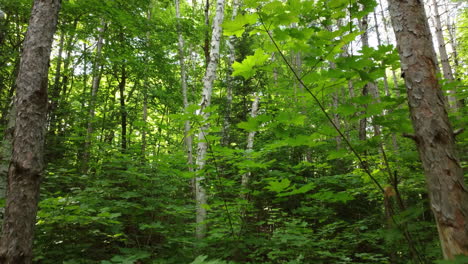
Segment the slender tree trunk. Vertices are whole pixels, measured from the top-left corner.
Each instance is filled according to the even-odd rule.
[[[216,13],[213,22],[213,28],[211,42],[210,58],[203,81],[202,99],[199,106],[201,106],[197,113],[203,117],[204,122],[208,122],[209,115],[203,111],[210,106],[213,86],[213,83],[216,77],[216,70],[218,65],[220,44],[222,30],[221,26],[224,16],[224,0],[217,0]],[[195,183],[196,207],[196,220],[197,224],[196,233],[197,238],[202,239],[206,233],[206,224],[205,222],[207,213],[205,207],[207,202],[206,191],[203,185],[203,182],[205,178],[202,173],[206,163],[207,146],[206,137],[209,124],[207,123],[201,125],[198,135],[198,142],[196,162],[198,172]]]
[[[367,130],[366,132],[367,126],[367,119],[366,117],[359,119],[359,133],[358,131],[359,139],[362,140],[366,140],[367,138]],[[368,87],[369,86],[365,85],[362,90],[362,95],[364,96],[368,95]],[[364,108],[367,109],[367,105],[365,105]],[[361,114],[365,114],[365,110],[364,112],[361,112]]]
[[[332,94],[332,103],[333,109],[336,111],[338,109],[339,105],[339,98],[338,91],[336,91],[336,92]],[[340,117],[338,113],[334,113],[333,116],[333,121],[339,130],[340,128],[341,130]],[[342,138],[340,136],[336,136],[335,139],[336,143],[336,147],[337,149],[341,149],[342,142]]]
[[[184,111],[187,115],[189,105],[187,85],[187,75],[185,61],[184,45],[185,46],[184,40],[179,23],[177,27],[178,31],[178,44],[179,60],[181,75],[181,87],[183,99]],[[192,172],[193,170],[193,138],[190,133],[191,125],[189,120],[184,121],[184,130],[185,144],[187,155],[187,162],[189,171]],[[176,12],[176,18],[179,19],[181,18],[180,11],[180,5],[179,0],[175,0]]]
[[[455,137],[445,108],[444,99],[437,77],[437,60],[428,23],[423,4],[418,0],[389,0],[389,6],[401,61],[401,65],[406,84],[411,117],[415,133],[414,138],[425,173],[432,210],[435,217],[443,252],[446,259],[453,259],[457,255],[468,255],[468,192],[465,185],[463,173],[455,147]]]
[[[382,44],[381,38],[380,34],[379,25],[377,17],[377,13],[376,9],[374,9],[373,16],[374,16],[374,20],[376,33],[378,44],[380,47]],[[384,82],[385,94],[387,96],[391,95],[390,94],[389,88],[387,74],[385,70],[383,78]]]
[[[15,123],[16,110],[13,101],[9,112],[8,123],[6,128],[4,132],[4,136],[2,142],[0,156],[1,154],[0,165],[0,199],[4,199],[6,197],[7,183],[9,167],[11,160],[12,151],[13,135],[14,131]],[[4,209],[2,206],[1,211],[2,218],[4,214]]]
[[[450,16],[451,15],[447,15],[447,25],[448,29],[447,31],[449,35],[449,41],[452,47],[453,61],[455,67],[454,74],[454,78],[459,78],[457,70],[459,65],[458,52],[458,48],[456,36],[456,28],[455,23],[451,21]],[[449,8],[446,2],[446,8],[445,12],[449,13]]]
[[[5,41],[6,30],[5,23],[6,19],[6,15],[1,9],[0,11],[0,45],[3,45],[4,39]]]
[[[210,25],[209,15],[210,5],[210,0],[206,0],[204,12],[205,24],[206,29],[205,34],[204,46],[203,46],[205,58],[205,67],[208,67],[208,65],[210,61],[210,29],[209,31]]]
[[[385,17],[386,17],[385,14],[382,2],[382,0],[379,0],[380,11],[381,17],[382,15],[384,30],[387,44],[390,44],[390,39],[389,35],[390,33],[388,29],[387,24]],[[392,77],[394,84],[395,93],[398,98],[400,95],[400,93],[398,85],[398,79],[396,73],[394,69],[391,70],[392,74]]]
[[[122,153],[125,153],[127,148],[127,114],[125,98],[125,91],[127,76],[125,65],[122,65],[121,72],[121,79],[118,86],[119,86],[119,93],[121,121],[121,149]]]
[[[365,32],[362,35],[362,46],[365,47],[369,47],[368,23],[368,15],[367,15],[362,18],[361,25],[361,30]],[[367,87],[363,89],[367,88],[367,92],[374,98],[374,102],[376,103],[380,102],[380,97],[378,87],[374,82],[370,82],[366,85]],[[377,125],[373,124],[374,131],[374,135],[380,135],[380,127]],[[361,126],[361,130],[363,129]]]
[[[442,27],[437,0],[432,0],[433,6],[434,6],[435,32],[438,44],[439,55],[442,68],[443,75],[446,80],[450,82],[454,81],[453,73],[452,72],[452,68],[449,62],[446,46],[443,34]],[[450,108],[455,109],[457,108],[457,104],[456,95],[454,90],[449,90],[448,99],[449,104]]]
[[[257,116],[259,106],[260,98],[257,92],[254,95],[254,101],[252,102],[252,106],[250,116],[253,118]],[[253,150],[254,143],[254,139],[256,132],[252,131],[248,133],[247,142],[246,152],[250,154]],[[242,175],[241,184],[243,190],[246,191],[250,182],[251,173],[249,172],[248,172]],[[247,198],[246,197],[242,191],[243,197],[243,198]]]
[[[231,112],[233,96],[234,79],[232,76],[233,69],[232,66],[235,61],[235,48],[234,43],[237,37],[233,36],[230,36],[227,43],[229,49],[228,62],[227,80],[226,97],[226,103],[225,108],[226,113],[224,119],[223,128],[222,145],[226,146],[229,145],[230,134]],[[232,6],[233,4],[233,9],[231,19],[233,20],[236,18],[240,4],[240,0],[234,0]]]
[[[146,154],[147,144],[147,130],[148,126],[147,122],[148,116],[148,72],[146,67],[145,69],[145,74],[143,83],[143,87],[142,91],[143,95],[142,119],[144,125],[142,131],[141,130],[142,135],[141,140],[142,138],[142,144],[141,148],[142,154],[142,158],[144,159]],[[152,16],[151,9],[152,11],[152,6],[151,4],[149,10],[147,13],[147,17],[148,21],[151,21]],[[150,45],[150,31],[146,32],[146,39],[148,48]]]
[[[92,134],[94,130],[95,105],[96,101],[101,78],[101,58],[102,50],[104,43],[104,32],[107,26],[108,25],[104,22],[101,23],[101,28],[99,28],[99,34],[97,42],[95,60],[93,66],[91,94],[89,105],[89,113],[87,127],[86,138],[84,146],[83,158],[82,163],[82,172],[87,173],[88,169],[90,154],[90,149],[92,137]]]
[[[40,181],[43,172],[44,144],[48,100],[47,95],[49,60],[53,38],[56,28],[61,0],[35,0],[34,2],[26,38],[24,43],[19,73],[16,82],[16,115],[15,128],[13,137],[12,156],[8,174],[8,186],[5,215],[0,243],[0,264],[27,264],[32,263],[32,249],[38,202]]]

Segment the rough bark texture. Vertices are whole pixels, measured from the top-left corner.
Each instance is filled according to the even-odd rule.
[[[32,246],[39,194],[39,186],[43,171],[44,141],[48,100],[47,95],[49,60],[53,38],[56,28],[61,0],[35,0],[23,48],[19,73],[16,82],[17,87],[16,94],[16,124],[13,136],[12,157],[9,169],[7,197],[5,215],[0,243],[0,264],[20,264],[32,262]]]
[[[208,118],[208,114],[203,111],[210,106],[211,102],[213,83],[216,76],[216,71],[220,55],[219,53],[221,36],[222,30],[221,26],[224,16],[224,0],[217,0],[216,13],[213,22],[213,27],[209,60],[203,82],[202,99],[200,103],[200,108],[198,114],[202,116],[206,122]],[[196,221],[197,225],[196,232],[196,237],[200,239],[204,237],[206,233],[206,224],[205,222],[207,213],[205,207],[207,202],[206,191],[202,184],[205,178],[201,173],[206,164],[207,144],[205,139],[209,124],[201,125],[198,135],[199,142],[197,148],[196,166],[198,171],[195,183],[196,207]]]
[[[411,117],[415,133],[415,139],[426,177],[429,195],[431,202],[431,208],[435,217],[443,252],[446,259],[453,259],[455,255],[468,255],[468,193],[464,183],[463,173],[458,160],[458,155],[455,149],[455,141],[453,131],[444,106],[444,98],[438,82],[437,75],[436,57],[426,16],[422,2],[418,0],[389,0],[389,7],[401,61],[402,72],[405,78]]]

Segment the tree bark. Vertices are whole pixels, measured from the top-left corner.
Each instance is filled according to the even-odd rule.
[[[218,65],[220,44],[222,30],[221,26],[224,16],[224,0],[217,0],[216,13],[213,22],[213,28],[211,42],[210,56],[203,82],[204,87],[202,93],[202,99],[199,106],[198,114],[203,117],[204,122],[208,121],[209,114],[204,112],[206,108],[210,106],[214,79],[216,78],[216,70]],[[196,237],[200,239],[204,238],[206,234],[206,224],[205,222],[207,213],[205,207],[207,202],[206,191],[202,183],[205,178],[201,173],[205,166],[206,162],[207,146],[206,137],[209,124],[207,123],[201,125],[198,135],[197,158],[196,156],[197,175],[195,183],[196,209],[196,221],[197,225],[196,230]]]
[[[27,264],[32,263],[32,250],[34,229],[37,211],[40,181],[43,173],[44,143],[48,99],[47,93],[49,61],[53,39],[57,24],[58,14],[61,4],[61,0],[35,0],[33,6],[22,54],[20,68],[16,83],[16,120],[13,138],[12,155],[8,176],[8,185],[5,216],[0,243],[0,263],[7,264]]]
[[[418,0],[389,0],[389,7],[401,61],[401,65],[406,84],[411,118],[415,132],[414,136],[421,161],[425,172],[432,211],[435,217],[443,252],[445,259],[453,259],[457,255],[468,255],[468,195],[455,146],[455,138],[444,104],[444,98],[437,77],[437,60],[423,4]]]

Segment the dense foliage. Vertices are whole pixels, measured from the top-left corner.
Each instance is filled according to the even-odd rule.
[[[382,41],[381,45],[361,45],[364,31],[374,37],[376,27],[383,31],[382,23],[388,23],[374,0],[307,0],[269,1],[244,0],[236,18],[230,19],[231,3],[227,3],[220,63],[215,83],[209,120],[203,120],[197,113],[205,67],[205,34],[211,30],[204,22],[205,3],[181,1],[182,19],[175,18],[174,2],[163,0],[64,0],[50,64],[48,128],[46,146],[47,167],[42,184],[35,239],[35,263],[98,263],[102,264],[151,263],[432,263],[442,258],[435,225],[428,204],[423,173],[413,141],[401,135],[412,133],[403,81],[399,77],[399,59],[392,42]],[[6,132],[23,37],[27,26],[32,0],[0,0],[0,7],[7,15],[0,25],[0,93],[1,129]],[[195,173],[189,169],[184,142],[184,123],[191,120],[193,136],[205,122],[209,122],[207,166]],[[203,174],[208,195],[208,234],[203,240],[195,239],[195,205],[192,184],[196,173]],[[445,84],[446,89],[457,89],[458,100],[466,99],[467,26],[460,26],[457,64],[458,82]],[[184,111],[181,89],[177,39],[179,30],[185,39],[185,58],[190,107]],[[466,121],[466,107],[450,112],[454,128],[461,128]],[[459,149],[466,169],[467,131],[457,136]],[[230,66],[228,40],[234,44],[236,61]],[[257,116],[251,116],[252,103],[257,95],[260,101]],[[459,12],[461,25],[468,25],[467,10]],[[247,149],[247,136],[255,131],[253,149]],[[232,103],[226,99],[228,86],[233,87]],[[96,52],[99,37],[103,39],[102,54]],[[248,186],[241,185],[242,175],[251,177]],[[377,24],[371,20],[373,10],[379,14]],[[98,78],[99,86],[93,95],[93,80]],[[369,92],[369,85],[376,85],[378,94]]]

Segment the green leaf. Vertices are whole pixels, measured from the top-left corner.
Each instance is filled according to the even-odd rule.
[[[262,49],[256,49],[254,55],[250,56],[248,56],[241,62],[243,63],[235,62],[232,66],[234,70],[232,75],[235,76],[241,76],[245,78],[246,79],[248,79],[254,75],[255,75],[256,71],[258,67],[264,65],[267,60],[269,59],[269,55],[265,53],[264,53]]]
[[[245,26],[249,24],[254,24],[257,20],[257,15],[255,14],[248,14],[244,15],[239,15],[233,20],[227,20],[223,23],[222,28],[223,26],[223,34],[227,36],[236,35],[234,36],[241,37],[245,30]]]
[[[291,181],[288,179],[283,179],[279,181],[271,181],[269,182],[269,186],[266,186],[265,188],[271,191],[273,191],[279,193],[287,189],[290,185]]]
[[[279,195],[276,196],[281,197],[289,196],[293,195],[306,193],[315,188],[317,186],[313,183],[309,183],[307,184],[302,186],[298,189],[295,189],[289,192],[277,194]]]

